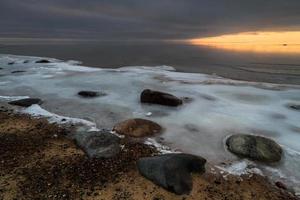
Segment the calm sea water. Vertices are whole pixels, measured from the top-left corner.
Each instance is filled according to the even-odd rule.
[[[215,74],[229,78],[243,80],[295,84],[300,84],[300,54],[286,54],[274,53],[270,54],[250,52],[236,52],[200,46],[185,45],[181,44],[159,43],[153,43],[107,42],[97,43],[65,44],[50,43],[44,44],[0,45],[0,53],[7,54],[30,55],[52,57],[67,60],[77,60],[82,61],[84,65],[104,68],[108,67],[113,68],[124,66],[142,66],[169,65],[175,67],[178,71],[191,72],[197,72],[211,74]]]

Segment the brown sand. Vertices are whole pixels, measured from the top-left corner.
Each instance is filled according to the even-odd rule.
[[[267,179],[258,175],[243,177],[237,177],[231,176],[226,180],[219,174],[213,174],[209,172],[202,175],[194,174],[193,177],[194,186],[190,195],[180,196],[170,193],[142,177],[137,171],[135,163],[139,157],[155,155],[156,151],[152,147],[123,140],[124,147],[119,155],[114,158],[108,159],[90,159],[85,156],[82,150],[78,148],[72,140],[67,137],[72,131],[54,124],[50,124],[44,119],[34,119],[29,116],[13,114],[8,111],[0,111],[0,200],[25,199],[70,199],[137,200],[143,199],[158,200],[176,199],[180,200],[187,199],[195,200],[208,199],[226,199],[230,200],[241,199],[270,199],[274,200],[281,199],[297,199],[292,194],[269,183]]]

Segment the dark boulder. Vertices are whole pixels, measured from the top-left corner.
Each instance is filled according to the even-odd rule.
[[[25,107],[28,107],[34,104],[42,104],[42,100],[38,98],[28,98],[24,99],[13,101],[8,102],[9,104],[14,105]]]
[[[141,175],[152,181],[154,183],[170,191],[180,195],[184,194],[188,194],[192,189],[192,178],[190,174],[192,172],[196,172],[203,173],[205,170],[205,165],[206,161],[204,158],[192,155],[186,154],[164,154],[166,155],[161,155],[153,157],[148,157],[139,159],[137,163],[138,169]]]
[[[14,71],[10,72],[14,74],[15,73],[22,73],[27,71],[19,70]]]
[[[278,181],[274,183],[276,184],[275,185],[279,188],[285,190],[287,190],[287,186],[283,183],[279,181]]]
[[[295,110],[300,111],[300,104],[288,104],[288,106],[287,104],[288,108]]]
[[[81,91],[77,93],[79,94],[77,95],[87,98],[97,97],[101,95],[101,93],[94,91]],[[102,95],[104,95],[103,93]]]
[[[158,91],[153,91],[149,89],[146,89],[141,93],[140,100],[143,103],[159,104],[160,105],[173,106],[175,107],[183,104],[182,100],[175,96],[171,94],[165,93]]]
[[[26,60],[22,62],[25,64],[30,62],[28,61],[30,60]]]
[[[123,121],[115,125],[113,129],[115,131],[119,134],[134,137],[141,137],[150,136],[161,132],[162,131],[162,127],[158,124],[149,120],[136,118],[135,119],[131,119]]]
[[[52,63],[50,61],[45,59],[40,59],[42,60],[38,60],[34,63]]]
[[[14,62],[9,62],[8,65],[12,65],[16,63]]]
[[[241,157],[245,157],[254,160],[265,162],[277,162],[281,160],[282,152],[282,148],[277,143],[270,139],[264,137],[258,136],[250,135],[236,134],[238,135],[233,135],[228,138],[226,142],[229,151]]]
[[[101,131],[97,132],[89,132],[85,133],[83,136],[76,138],[77,142],[82,149],[87,153],[89,157],[94,158],[108,158],[112,157],[116,155],[120,152],[120,138],[107,131]]]

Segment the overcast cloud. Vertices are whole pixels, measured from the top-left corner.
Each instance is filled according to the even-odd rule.
[[[0,0],[0,37],[67,38],[98,39],[105,40],[140,39],[182,39],[203,36],[246,31],[269,30],[299,30],[300,26],[300,0]]]

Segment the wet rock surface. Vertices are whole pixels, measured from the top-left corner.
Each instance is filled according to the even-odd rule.
[[[166,154],[164,155],[152,157],[143,158],[139,159],[137,163],[138,169],[141,174],[142,175],[156,184],[163,187],[168,190],[177,194],[187,194],[191,191],[192,187],[192,179],[190,173],[193,172],[205,172],[205,165],[206,161],[204,158],[192,155],[186,154]]]
[[[183,101],[177,97],[171,94],[166,93],[158,91],[154,91],[149,89],[145,89],[141,94],[140,97],[140,101],[143,103],[157,104],[161,105],[177,107],[176,106],[182,105]]]
[[[14,101],[7,102],[11,105],[14,105],[24,107],[28,107],[34,104],[42,104],[42,100],[38,98],[25,98],[27,99],[22,99]]]
[[[82,91],[78,92],[78,95],[82,97],[89,98],[101,96],[106,95],[104,94],[99,92],[93,91]]]
[[[150,136],[162,132],[162,127],[158,124],[152,121],[144,119],[136,118],[134,119],[129,119],[121,122],[115,125],[113,129],[115,131],[119,134],[134,137],[141,137]]]
[[[238,135],[233,135],[228,138],[226,142],[229,151],[241,157],[243,157],[263,162],[277,162],[281,160],[282,152],[282,148],[277,143],[270,139],[260,136],[250,135],[236,134]]]
[[[99,131],[97,132],[87,132],[83,134],[82,135],[82,136],[77,138],[77,142],[84,150],[88,155],[91,158],[108,158],[116,156],[120,151],[120,138],[107,131]]]

